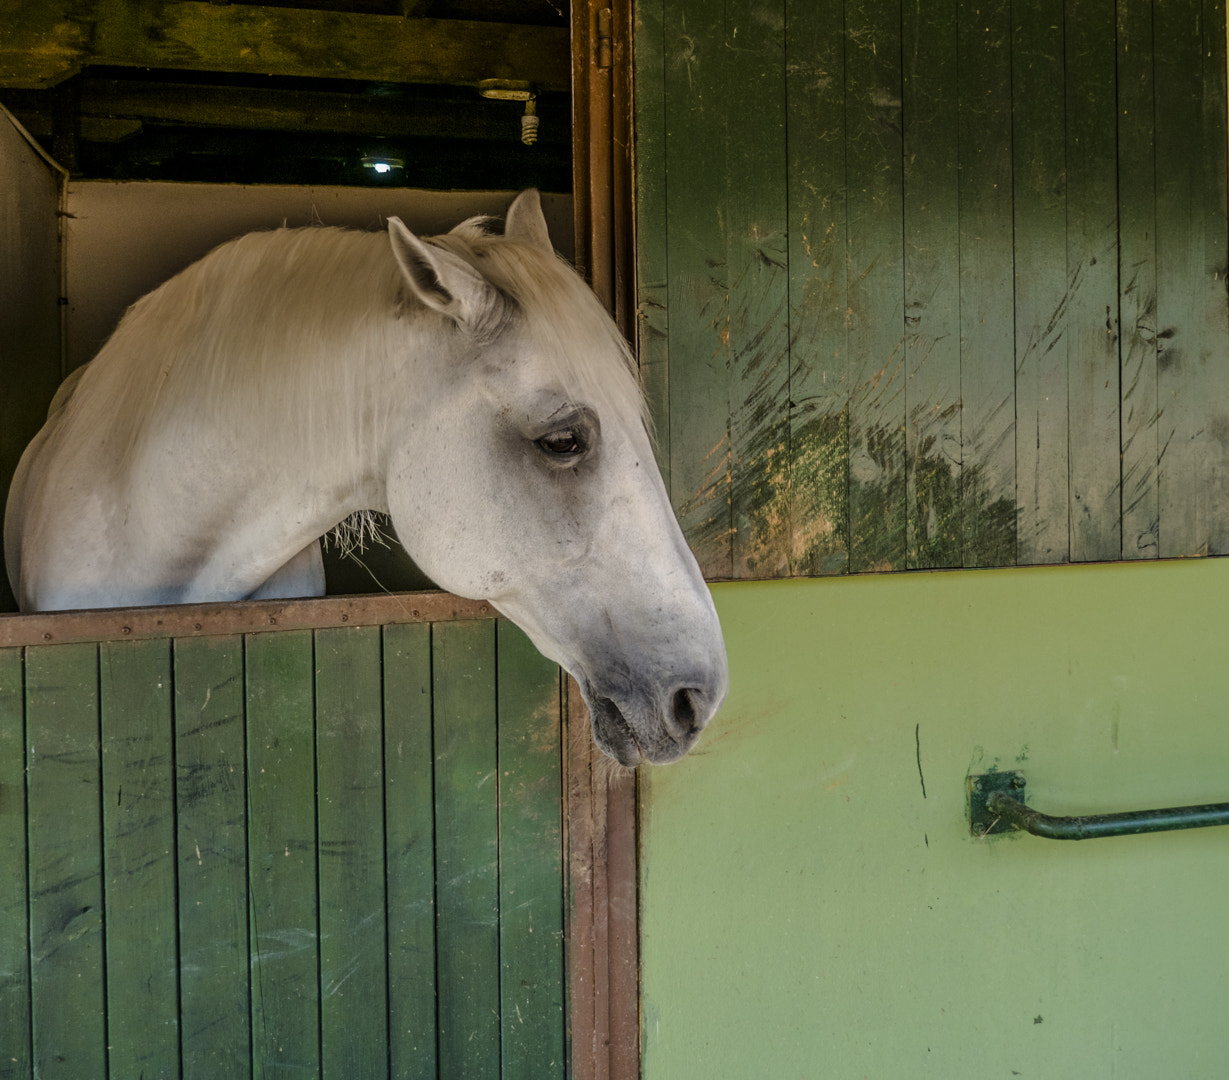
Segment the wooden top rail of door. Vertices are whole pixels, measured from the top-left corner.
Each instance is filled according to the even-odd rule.
[[[498,616],[488,602],[463,599],[443,591],[285,600],[195,604],[156,607],[0,615],[0,647],[26,645],[165,637],[209,636],[270,630],[311,629],[336,626],[485,619]]]

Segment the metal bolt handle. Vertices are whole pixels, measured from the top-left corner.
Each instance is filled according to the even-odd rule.
[[[1049,839],[1075,840],[1225,825],[1229,825],[1229,803],[1221,803],[1081,816],[1052,816],[1025,805],[1017,795],[1022,796],[1026,781],[1022,773],[988,773],[969,778],[969,803],[971,830],[980,837],[1017,829]]]

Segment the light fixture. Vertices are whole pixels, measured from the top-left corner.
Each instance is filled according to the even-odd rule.
[[[371,170],[376,176],[390,176],[395,172],[404,168],[404,163],[401,159],[382,156],[366,156],[361,159],[361,163],[364,168]]]
[[[539,121],[536,108],[537,93],[531,83],[516,80],[496,79],[487,79],[479,83],[479,92],[486,98],[497,100],[525,101],[525,112],[521,118],[521,141],[526,145],[534,145],[538,139]]]

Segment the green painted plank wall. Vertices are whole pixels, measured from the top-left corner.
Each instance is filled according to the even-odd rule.
[[[489,620],[0,649],[0,1077],[196,1077],[441,1078],[459,1076],[533,1080],[565,1076],[561,676],[513,626]]]
[[[1013,5],[1001,0],[638,0],[635,46],[639,350],[659,429],[659,452],[678,515],[708,577],[741,579],[922,568],[1005,566],[1229,553],[1229,337],[1225,19],[1223,0],[1131,0]]]
[[[560,1075],[565,1056],[565,1007],[560,935],[564,924],[563,895],[558,886],[563,877],[561,819],[556,808],[563,805],[562,779],[558,764],[563,751],[559,718],[562,710],[561,683],[554,668],[541,662],[528,638],[506,622],[497,623],[497,650],[502,661],[498,690],[499,733],[500,935],[500,1000],[502,1073],[504,1080],[533,1080],[540,1075]]]
[[[27,881],[30,996],[32,1020],[32,1076],[54,1077],[105,1076],[107,1055],[105,945],[103,930],[104,885],[98,646],[87,644],[27,649],[25,669],[25,725],[26,805],[6,802],[4,813],[27,819],[28,848]]]
[[[182,1075],[188,1080],[205,1080],[250,1057],[251,1021],[248,932],[249,904],[243,638],[236,635],[174,642],[177,868],[179,911],[180,1008]]]
[[[9,813],[8,808],[26,805],[26,785],[23,717],[25,710],[22,658],[16,650],[0,650],[0,859],[9,872],[0,877],[0,1030],[6,1033],[0,1060],[0,1075],[8,1079],[32,1074],[31,1013],[28,890],[28,840],[24,813]]]
[[[175,884],[176,838],[174,811],[175,763],[173,745],[171,641],[103,642],[99,647],[99,683],[102,780],[103,881],[102,938],[105,943],[107,1062],[109,1075],[174,1076],[179,1060],[177,940],[178,915]],[[72,819],[60,821],[59,830],[70,840],[73,835]]]

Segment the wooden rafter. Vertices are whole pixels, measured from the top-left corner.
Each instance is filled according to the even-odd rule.
[[[568,91],[568,29],[500,23],[388,16],[251,5],[215,4],[189,0],[146,6],[108,0],[20,0],[5,4],[0,39],[0,86],[35,90],[56,85],[90,65],[218,72],[255,75],[346,78],[351,80],[471,86],[491,77],[527,81],[543,90]]]
[[[447,97],[421,96],[409,103],[402,98],[350,94],[337,91],[203,85],[178,82],[86,77],[81,78],[76,100],[84,134],[105,123],[126,124],[155,123],[193,127],[241,128],[250,131],[287,131],[380,136],[390,138],[441,138],[495,141],[519,136],[519,102],[483,102],[474,90],[462,89]],[[544,124],[544,140],[565,143],[569,136],[563,123]],[[37,92],[10,91],[6,103],[20,115],[23,99],[33,100]],[[24,121],[35,135],[50,135],[49,116],[47,130],[38,129],[38,118]]]

